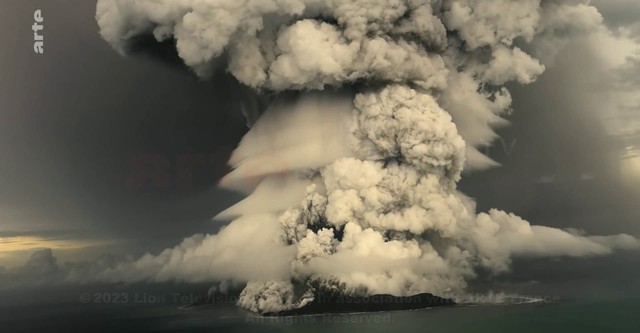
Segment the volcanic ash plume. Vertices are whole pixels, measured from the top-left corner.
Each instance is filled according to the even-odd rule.
[[[220,214],[225,217],[240,217],[216,235],[195,236],[157,256],[149,255],[104,274],[106,280],[230,280],[247,282],[238,305],[256,312],[278,311],[302,306],[320,292],[334,292],[356,295],[387,293],[396,295],[462,293],[477,267],[496,273],[507,271],[513,257],[572,256],[603,255],[617,248],[638,248],[638,240],[628,235],[590,237],[557,229],[533,225],[512,214],[495,209],[477,214],[474,202],[455,190],[463,169],[482,169],[496,164],[477,150],[495,139],[493,128],[506,123],[500,116],[509,111],[511,100],[505,82],[532,83],[546,67],[529,53],[552,52],[566,37],[601,29],[601,16],[587,1],[573,0],[456,0],[98,0],[97,19],[102,37],[124,54],[138,35],[153,35],[159,41],[174,39],[179,56],[202,78],[211,74],[216,64],[224,63],[237,80],[261,93],[274,95],[274,101],[247,133],[229,162],[235,169],[220,182],[223,187],[252,192],[246,199]]]

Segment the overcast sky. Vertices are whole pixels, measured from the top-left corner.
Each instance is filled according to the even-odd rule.
[[[13,265],[12,257],[22,259],[36,247],[72,247],[106,245],[110,249],[156,249],[173,243],[183,237],[215,228],[209,219],[237,198],[212,186],[224,171],[225,160],[246,129],[229,77],[220,75],[214,80],[203,82],[181,67],[143,58],[123,58],[98,36],[94,1],[22,1],[2,0],[0,24],[3,43],[0,59],[0,184],[0,235],[5,243],[22,236],[29,237],[17,253],[10,253],[17,245],[2,244],[0,264]],[[153,153],[171,163],[167,171],[171,178],[170,184],[146,182],[143,186],[132,185],[128,178],[136,176],[135,160]],[[31,28],[34,9],[42,9],[45,22],[45,53],[39,56],[32,51],[33,40]],[[206,163],[191,167],[178,165],[178,157],[185,154],[206,158]],[[192,170],[193,181],[184,180],[178,183],[177,178]],[[89,255],[92,249],[83,249],[75,252]]]
[[[21,264],[36,248],[50,247],[62,261],[86,259],[104,252],[137,253],[165,248],[194,233],[215,231],[220,225],[209,219],[241,196],[214,187],[224,172],[226,159],[246,131],[240,107],[237,82],[224,72],[205,82],[175,62],[144,55],[122,57],[100,38],[94,15],[96,2],[79,0],[56,1],[0,0],[0,38],[3,42],[0,55],[0,267]],[[530,86],[510,86],[514,99],[511,127],[500,130],[501,138],[488,153],[504,166],[466,176],[460,189],[478,200],[481,209],[495,207],[514,212],[536,224],[587,229],[592,234],[627,233],[640,236],[640,206],[636,205],[640,186],[640,98],[639,93],[640,62],[624,59],[625,44],[576,43],[560,54],[555,65]],[[640,38],[640,2],[635,0],[594,0],[611,29],[624,38]],[[166,183],[138,183],[136,162],[150,158],[168,164]],[[45,54],[34,54],[31,27],[35,9],[42,9],[44,18]],[[190,156],[204,159],[198,165],[179,164]],[[616,74],[619,78],[599,87],[603,77]],[[610,63],[620,62],[620,72],[612,73]]]

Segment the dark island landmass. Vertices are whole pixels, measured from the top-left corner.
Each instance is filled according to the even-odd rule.
[[[345,313],[372,312],[405,310],[422,309],[426,308],[457,305],[452,299],[439,297],[429,293],[423,293],[410,296],[395,296],[388,294],[377,294],[369,296],[343,296],[339,295],[323,296],[317,296],[314,300],[299,308],[284,311],[263,313],[263,316],[290,316]]]
[[[274,312],[268,312],[260,314],[261,316],[274,317],[309,315],[373,312],[409,310],[458,305],[452,299],[440,297],[429,293],[423,293],[410,296],[396,296],[388,294],[376,294],[368,296],[349,296],[338,293],[319,293],[315,295],[313,300],[298,308]],[[236,303],[239,295],[219,294],[213,294],[198,298],[190,304],[182,307],[184,309],[204,306],[216,303]]]

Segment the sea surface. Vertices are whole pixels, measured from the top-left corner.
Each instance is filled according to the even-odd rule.
[[[585,333],[640,332],[640,256],[633,251],[604,257],[571,259],[533,260],[514,262],[513,272],[502,276],[479,276],[468,290],[464,305],[405,311],[267,318],[254,315],[238,308],[233,297],[211,304],[184,308],[198,300],[211,286],[207,284],[180,284],[176,283],[119,285],[47,285],[0,290],[0,333],[27,332],[369,332],[516,332],[520,333],[575,332]]]
[[[230,304],[219,304],[183,309],[173,304],[104,304],[54,303],[0,308],[0,325],[2,332],[430,332],[562,332],[640,332],[640,296],[620,299],[574,300],[520,304],[497,304],[468,305],[407,311],[269,318],[252,315]]]

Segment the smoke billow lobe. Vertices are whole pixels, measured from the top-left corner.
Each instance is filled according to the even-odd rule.
[[[477,214],[474,201],[455,190],[463,170],[487,168],[496,164],[477,150],[495,140],[494,128],[507,123],[500,117],[510,110],[511,98],[504,84],[511,82],[529,84],[545,71],[545,64],[568,37],[601,29],[602,20],[596,9],[582,0],[438,0],[194,0],[98,0],[96,17],[103,39],[125,54],[137,36],[152,34],[158,42],[173,40],[179,57],[198,75],[206,78],[220,62],[240,82],[261,94],[275,94],[275,100],[253,125],[229,161],[234,169],[220,185],[252,193],[243,201],[223,212],[224,217],[240,216],[216,235],[198,235],[156,256],[149,255],[101,273],[100,280],[230,280],[247,282],[238,305],[256,312],[273,312],[302,306],[320,292],[333,291],[348,294],[390,293],[395,295],[461,293],[477,267],[496,273],[508,270],[512,257],[575,256],[603,255],[617,248],[638,248],[638,240],[628,235],[590,237],[558,229],[532,225],[519,217],[496,209]]]

